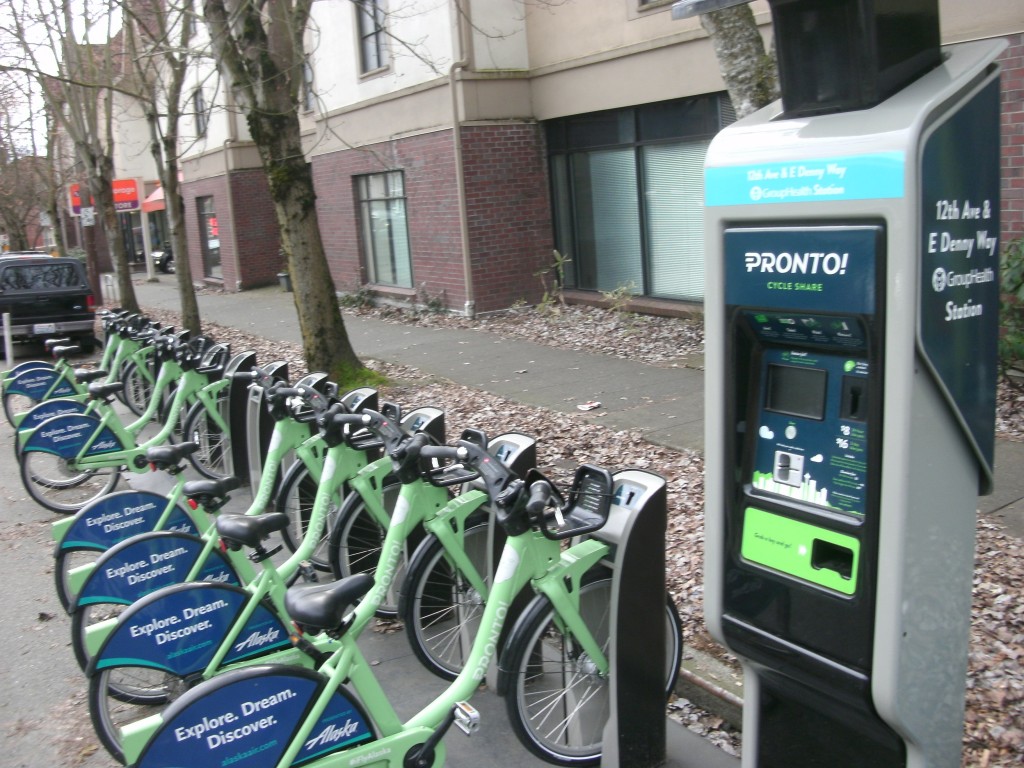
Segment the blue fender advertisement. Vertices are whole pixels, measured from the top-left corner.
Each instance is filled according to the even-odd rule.
[[[170,585],[184,583],[203,554],[205,543],[201,537],[175,532],[153,532],[133,537],[117,545],[103,554],[78,595],[77,606],[99,603],[113,603],[129,605],[148,594]],[[218,548],[214,548],[201,566],[193,581],[228,584],[240,586],[240,581],[232,565]]]
[[[126,490],[107,495],[87,505],[75,515],[73,521],[58,544],[58,549],[90,549],[105,550],[135,535],[155,530],[165,512],[169,512],[160,529],[196,535],[200,534],[192,519],[182,507],[175,505],[168,511],[170,503],[166,496],[148,491]]]
[[[67,379],[63,379],[54,369],[40,368],[34,368],[23,372],[13,378],[8,380],[4,388],[5,393],[20,394],[38,400],[46,398],[63,397],[75,394],[75,388]]]
[[[188,692],[168,708],[160,726],[136,764],[137,768],[176,768],[182,766],[241,766],[245,768],[272,768],[278,764],[323,688],[326,679],[309,670],[284,666],[260,666],[218,676]],[[293,765],[298,766],[329,752],[344,749],[374,738],[367,719],[359,707],[341,690],[332,694],[324,712],[310,733]]]
[[[240,587],[218,584],[188,583],[166,587],[150,594],[135,603],[119,617],[117,624],[90,665],[89,673],[116,666],[140,666],[160,669],[182,676],[202,671],[210,662],[250,598],[249,592]],[[259,604],[237,636],[224,661],[229,662],[252,657],[290,645],[289,631],[281,620],[263,604]]]
[[[97,417],[87,414],[57,416],[44,422],[28,437],[22,448],[23,451],[39,451],[46,452],[66,458],[76,458],[88,442],[89,448],[85,455],[90,456],[119,451],[125,449],[119,439],[109,427],[100,428],[100,421]]]
[[[44,361],[33,360],[35,361],[26,361],[19,364],[8,370],[4,377],[5,381],[10,381],[19,375],[30,370],[54,370],[54,364]]]
[[[18,432],[27,432],[35,429],[47,420],[59,416],[79,414],[85,413],[87,408],[86,403],[76,400],[59,398],[45,400],[32,408],[23,415],[17,426]]]

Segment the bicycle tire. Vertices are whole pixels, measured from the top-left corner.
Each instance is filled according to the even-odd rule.
[[[190,410],[190,404],[187,399],[179,411],[173,426],[167,436],[167,441],[172,444],[177,444],[183,441],[187,432],[187,420]],[[171,419],[171,407],[177,391],[177,382],[172,382],[162,394],[157,411],[158,422],[162,425],[166,425]]]
[[[145,411],[152,395],[153,387],[152,382],[140,372],[138,365],[132,361],[128,361],[121,369],[122,390],[118,394],[119,398],[136,417],[141,416]]]
[[[454,680],[462,669],[472,641],[476,634],[485,605],[482,597],[461,574],[446,555],[446,550],[438,538],[431,535],[418,547],[410,561],[402,587],[402,594],[399,604],[399,614],[406,628],[406,633],[414,654],[428,671],[445,680]],[[481,517],[467,521],[463,537],[463,547],[478,572],[490,584],[488,571],[489,523]]]
[[[221,430],[201,401],[193,404],[184,420],[183,438],[198,444],[199,449],[188,456],[189,463],[202,475],[211,479],[220,479],[230,474],[231,435]]]
[[[71,470],[65,458],[42,451],[29,450],[21,452],[18,457],[21,480],[26,491],[38,504],[51,511],[62,514],[70,514],[76,512],[88,503],[112,491],[120,479],[120,467],[105,467],[84,471]]]
[[[99,741],[112,757],[123,765],[125,761],[120,729],[129,724],[158,713],[190,687],[186,680],[163,670],[137,666],[126,665],[103,669],[90,677],[88,695],[91,721]],[[125,695],[126,690],[136,690],[135,695]]]
[[[24,394],[9,392],[4,392],[2,399],[2,404],[4,413],[9,425],[14,426],[16,416],[25,413],[41,401]]]
[[[514,675],[505,693],[506,707],[513,730],[520,741],[531,753],[550,763],[565,766],[586,766],[599,764],[601,758],[603,731],[609,715],[610,682],[590,667],[586,654],[576,647],[574,639],[560,631],[553,606],[545,596],[538,596],[528,606],[502,654],[501,667]],[[609,640],[611,577],[598,577],[583,584],[580,589],[580,613],[594,637],[607,652]],[[667,658],[666,683],[667,693],[674,688],[681,652],[681,628],[674,602],[668,597],[666,607]]]
[[[55,557],[54,572],[55,589],[62,606],[66,611],[70,606],[72,601],[72,592],[69,585],[69,574],[77,567],[93,563],[103,552],[94,548],[70,548],[60,550]]]
[[[305,465],[299,464],[288,472],[275,498],[275,510],[289,516],[289,525],[280,533],[289,551],[294,552],[303,540],[319,485]],[[318,570],[326,572],[331,571],[331,565],[329,552],[331,535],[342,505],[343,489],[331,503],[327,515],[327,520],[321,538],[310,558],[311,564]]]
[[[83,672],[87,670],[91,657],[86,648],[85,637],[88,627],[97,622],[114,618],[130,606],[113,603],[95,603],[87,605],[79,605],[71,615],[71,638],[74,655],[76,660]]]
[[[358,573],[374,574],[387,530],[377,522],[366,507],[363,498],[357,493],[349,493],[343,502],[334,523],[329,544],[329,554],[331,569],[336,580]],[[406,550],[387,597],[377,609],[376,615],[381,618],[394,618],[398,611],[397,589],[409,558]],[[390,515],[395,506],[402,484],[391,478],[385,478],[381,488],[384,509]]]

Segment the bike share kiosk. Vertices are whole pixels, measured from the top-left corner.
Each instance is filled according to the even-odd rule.
[[[771,0],[783,90],[782,100],[726,128],[711,144],[706,162],[706,616],[711,633],[741,658],[745,673],[743,765],[779,768],[867,766],[959,766],[970,619],[976,497],[992,488],[998,298],[999,174],[999,43],[981,42],[939,48],[937,0]]]

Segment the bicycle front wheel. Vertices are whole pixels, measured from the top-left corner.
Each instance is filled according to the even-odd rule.
[[[129,362],[122,368],[121,377],[123,385],[119,397],[135,416],[141,416],[148,406],[152,391],[152,381],[144,375],[135,362]]]
[[[329,551],[330,565],[336,579],[359,573],[374,574],[378,563],[387,529],[376,520],[358,493],[350,493],[345,499],[335,520],[330,540]],[[401,584],[407,561],[407,553],[403,553],[397,572],[393,576],[388,594],[376,611],[377,617],[392,618],[396,616],[398,608],[397,585]],[[386,479],[381,490],[384,511],[390,516],[395,507],[401,488],[401,483]]]
[[[289,516],[289,525],[281,532],[286,546],[293,552],[299,547],[306,535],[319,485],[306,466],[302,465],[288,473],[276,497],[275,510]],[[339,489],[330,501],[327,512],[327,520],[323,528],[320,540],[316,545],[309,559],[314,568],[323,571],[329,571],[331,567],[328,552],[331,533],[341,505],[341,495],[343,491]]]
[[[610,712],[610,683],[607,676],[599,674],[595,665],[574,636],[562,632],[563,625],[547,597],[537,597],[525,611],[515,637],[502,654],[502,666],[514,675],[505,695],[508,714],[516,735],[528,750],[547,762],[565,766],[597,765],[601,759],[603,731]],[[605,654],[609,652],[611,590],[612,578],[598,578],[580,587],[579,609],[584,623]],[[669,596],[666,606],[666,690],[671,691],[675,683],[681,653],[681,627],[674,603]]]
[[[231,442],[230,435],[223,431],[200,400],[193,405],[184,421],[184,439],[198,444],[199,449],[188,457],[190,462],[199,473],[210,479],[218,479],[229,475]]]
[[[18,457],[22,482],[27,493],[38,503],[45,508],[58,513],[67,514],[76,512],[88,503],[112,491],[120,479],[120,467],[104,467],[84,471],[73,468],[65,458],[46,452],[32,450],[21,452]]]
[[[120,763],[125,763],[121,731],[126,726],[162,711],[174,700],[187,690],[188,684],[184,679],[162,670],[136,666],[119,666],[105,669],[91,676],[88,695],[91,719],[98,738],[106,750]]]
[[[403,585],[400,612],[414,654],[429,671],[445,680],[454,680],[462,669],[478,629],[486,600],[451,560],[440,540],[430,535],[413,554]],[[466,527],[461,545],[479,575],[490,585],[488,523],[484,520]]]

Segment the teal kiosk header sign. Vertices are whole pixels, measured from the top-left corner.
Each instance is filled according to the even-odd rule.
[[[970,43],[939,49],[935,2],[772,0],[783,85],[783,100],[732,125],[714,138],[706,160],[707,298],[706,307],[706,618],[712,634],[740,658],[745,672],[743,765],[749,768],[959,766],[969,630],[977,494],[991,489],[994,435],[999,245],[998,42]],[[871,83],[832,72],[814,56],[834,57],[824,40],[840,51],[875,51],[879,69],[858,58]],[[902,18],[923,47],[904,50],[906,67],[878,44],[899,31]]]

